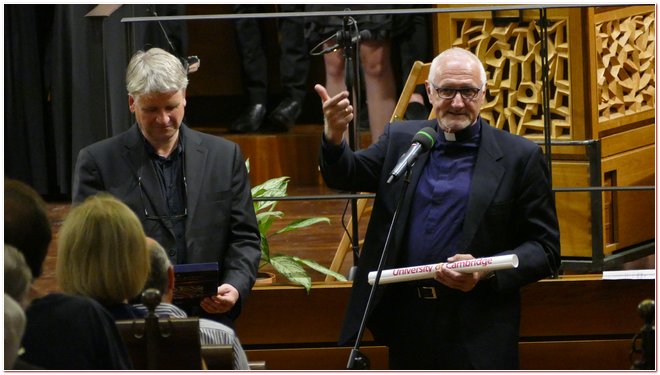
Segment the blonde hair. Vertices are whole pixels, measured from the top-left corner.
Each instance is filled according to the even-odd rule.
[[[61,288],[64,292],[87,296],[107,305],[126,302],[140,293],[149,274],[149,255],[146,245],[145,234],[140,221],[130,208],[117,199],[106,193],[102,193],[87,198],[83,203],[73,208],[64,222],[59,233],[56,273]]]

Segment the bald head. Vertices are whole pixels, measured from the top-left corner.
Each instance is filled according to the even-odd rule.
[[[430,67],[428,80],[431,82],[435,82],[435,78],[446,71],[448,67],[461,66],[473,72],[478,78],[481,88],[485,85],[487,81],[486,73],[482,63],[481,62],[478,57],[468,50],[456,47],[452,47],[444,51],[435,57]]]

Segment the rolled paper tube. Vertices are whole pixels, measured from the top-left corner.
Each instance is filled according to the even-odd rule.
[[[435,272],[444,264],[445,267],[462,273],[469,273],[479,271],[492,271],[505,269],[518,268],[518,256],[516,254],[478,258],[447,263],[441,263],[383,270],[378,284],[385,284],[434,278]],[[368,274],[368,283],[373,285],[375,281],[377,272],[373,271]]]

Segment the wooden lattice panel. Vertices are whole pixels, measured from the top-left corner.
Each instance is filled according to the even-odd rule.
[[[655,106],[655,15],[653,11],[646,14],[632,15],[619,19],[609,20],[595,24],[595,45],[598,66],[597,71],[598,99],[598,115],[599,121],[608,121],[649,110],[654,110]]]
[[[461,19],[452,19],[456,24],[453,46],[469,49],[477,55],[484,64],[488,78],[488,94],[481,115],[494,126],[531,139],[543,139],[544,133],[542,99],[541,35],[538,20],[532,19],[495,25],[491,18],[476,18],[468,17]],[[571,139],[571,116],[569,56],[569,41],[567,37],[568,18],[551,18],[548,28],[548,53],[550,92],[551,134],[552,139]]]

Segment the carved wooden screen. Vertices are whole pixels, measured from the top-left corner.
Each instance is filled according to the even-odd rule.
[[[594,22],[595,38],[594,43],[596,71],[597,117],[603,128],[615,126],[651,117],[655,114],[655,14],[653,6],[638,6],[613,9],[607,8],[599,8],[595,10]]]
[[[550,93],[551,138],[559,140],[575,140],[600,138],[599,131],[649,118],[649,111],[654,108],[655,78],[655,25],[652,5],[637,7],[605,8],[599,12],[591,8],[561,8],[548,10],[548,53]],[[531,139],[543,139],[543,130],[540,15],[538,9],[525,11],[440,13],[436,19],[436,52],[455,46],[471,50],[482,60],[488,76],[488,96],[481,115],[494,126]]]

